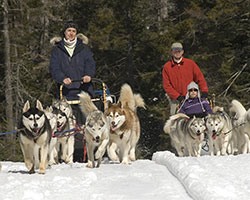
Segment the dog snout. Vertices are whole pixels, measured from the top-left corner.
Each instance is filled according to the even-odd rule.
[[[112,120],[111,125],[114,126],[115,124],[114,120],[113,122]]]
[[[98,144],[100,141],[100,136],[96,136],[95,140]]]
[[[216,133],[216,130],[212,130],[212,133]]]
[[[38,124],[36,123],[34,123],[34,127],[37,128],[38,126]]]

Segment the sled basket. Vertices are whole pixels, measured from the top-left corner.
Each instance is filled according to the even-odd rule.
[[[93,78],[92,77],[92,81],[94,89],[94,96],[92,99],[92,100],[98,108],[99,109],[103,111],[107,108],[107,100],[109,100],[114,103],[116,102],[116,98],[115,95],[111,95],[109,90],[107,86],[101,79]],[[63,88],[64,84],[60,85],[60,99],[63,99]],[[66,101],[70,104],[78,104],[81,102],[78,100],[75,100],[71,101]],[[82,80],[72,80],[72,82],[82,82]]]

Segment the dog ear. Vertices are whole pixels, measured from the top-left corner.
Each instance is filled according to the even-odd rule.
[[[23,113],[27,112],[30,108],[30,104],[28,99],[24,105],[23,109]]]
[[[107,106],[108,109],[112,104],[112,102],[108,100],[106,103],[108,104],[106,104]]]
[[[49,112],[53,112],[53,110],[52,106],[47,106],[45,110],[45,111]]]
[[[122,105],[120,100],[117,105],[121,108],[122,108]]]
[[[36,103],[36,108],[41,111],[43,111],[43,107],[40,101],[38,99]]]
[[[65,96],[64,95],[61,101],[66,102],[67,102],[67,100]]]

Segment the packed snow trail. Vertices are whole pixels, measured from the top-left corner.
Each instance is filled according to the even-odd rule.
[[[166,167],[149,160],[138,160],[129,165],[117,164],[102,164],[100,168],[90,169],[85,167],[87,164],[75,163],[72,166],[64,164],[56,165],[46,171],[46,175],[41,175],[37,173],[31,175],[27,173],[24,163],[2,162],[2,170],[0,173],[0,200],[53,200],[57,199],[64,200],[122,200],[164,200],[168,199],[175,200],[187,200],[191,199],[180,182],[168,171]]]
[[[174,176],[178,178],[192,198],[196,200],[250,200],[250,175],[249,170],[250,158],[249,154],[233,156],[234,155],[224,156],[202,156],[198,158],[196,157],[176,157],[173,153],[166,151],[162,152],[156,152],[153,156],[152,160],[159,164],[165,165]]]

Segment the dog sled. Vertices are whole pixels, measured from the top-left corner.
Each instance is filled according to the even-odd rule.
[[[116,101],[116,96],[111,94],[109,89],[107,85],[100,79],[96,78],[92,78],[92,82],[94,87],[94,96],[92,99],[92,100],[100,110],[104,111],[104,110],[107,106],[107,101],[112,101],[110,102],[115,103]],[[63,98],[63,89],[64,85],[62,84],[60,87],[60,100],[64,99]],[[80,102],[80,100],[76,100],[72,101],[66,101],[70,104],[79,104]],[[72,82],[82,82],[82,80],[72,80]]]

